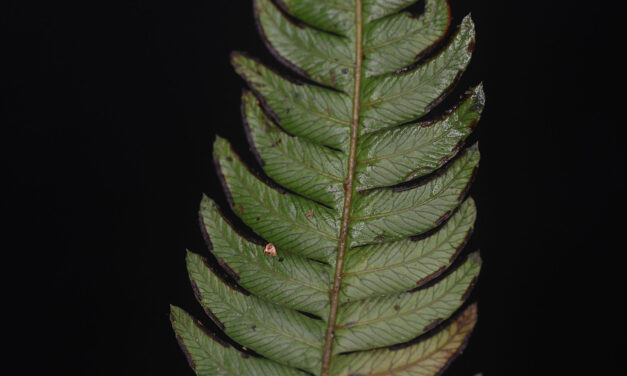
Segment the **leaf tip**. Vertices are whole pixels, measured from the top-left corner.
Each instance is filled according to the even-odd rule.
[[[244,57],[244,53],[240,51],[235,50],[230,53],[230,59],[231,63],[235,68],[239,64],[241,59]]]
[[[468,196],[466,200],[462,203],[460,207],[460,211],[464,211],[472,213],[473,217],[476,213],[476,203],[472,197]],[[474,223],[474,218],[473,221]]]
[[[474,89],[473,91],[472,98],[474,102],[475,102],[477,107],[480,107],[480,110],[476,112],[479,112],[485,105],[485,94],[483,82],[480,82]]]
[[[468,13],[463,19],[461,23],[462,27],[473,28],[474,28],[474,22],[472,19],[472,14],[470,13]]]
[[[195,254],[195,253],[188,249],[186,249],[186,260],[188,260],[188,261],[194,257],[197,256],[199,256]]]
[[[471,13],[468,13],[463,19],[460,25],[459,30],[459,35],[467,36],[470,40],[469,45],[469,53],[472,52],[472,48],[474,47],[475,38],[475,25],[472,19]]]
[[[224,138],[218,135],[217,135],[215,140],[214,142],[213,149],[214,157],[220,158],[225,157],[230,154],[230,145],[228,141]]]
[[[170,314],[169,317],[172,324],[176,323],[176,322],[181,311],[181,308],[178,307],[172,304],[169,305],[170,310]]]
[[[212,199],[208,197],[205,193],[202,193],[200,205],[200,211],[204,211],[209,210],[215,207],[216,206]]]
[[[481,257],[480,256],[480,252],[478,251],[474,251],[476,252],[473,252],[467,257],[475,263],[479,265],[481,265],[483,261]]]

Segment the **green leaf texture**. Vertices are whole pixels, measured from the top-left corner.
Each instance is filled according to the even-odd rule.
[[[173,306],[171,317],[176,336],[197,375],[321,375],[325,376],[374,375],[439,375],[464,348],[477,319],[476,304],[463,306],[482,266],[478,251],[458,258],[473,230],[477,208],[467,193],[479,163],[478,145],[464,146],[479,119],[485,102],[482,84],[467,90],[457,105],[438,116],[430,114],[450,91],[469,63],[474,45],[475,28],[469,15],[453,30],[447,0],[425,0],[424,11],[417,16],[405,10],[415,0],[254,0],[254,14],[265,42],[274,55],[300,78],[286,78],[263,63],[241,53],[232,53],[232,65],[250,88],[242,93],[242,113],[251,148],[264,174],[244,164],[227,140],[217,137],[213,156],[231,208],[225,215],[212,199],[203,196],[200,206],[201,227],[213,257],[209,258],[188,251],[187,266],[194,292],[208,316],[224,333],[214,334],[182,310]],[[246,237],[226,218],[235,215],[257,235],[254,239]],[[221,340],[224,336],[255,353],[243,352]]]

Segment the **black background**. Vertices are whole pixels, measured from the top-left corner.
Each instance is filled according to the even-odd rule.
[[[2,7],[2,24],[8,28],[2,47],[3,74],[2,91],[2,155],[4,182],[3,213],[8,214],[3,245],[3,328],[3,342],[10,347],[8,359],[25,374],[136,375],[192,375],[170,329],[168,314],[170,302],[204,318],[188,284],[184,262],[185,247],[204,253],[195,215],[202,191],[224,203],[211,160],[211,145],[216,133],[228,138],[253,166],[242,131],[239,108],[242,83],[229,65],[229,51],[241,49],[277,66],[257,35],[249,1],[145,1],[10,2]],[[483,161],[471,193],[480,207],[477,228],[469,248],[481,248],[485,263],[480,280],[470,299],[480,303],[480,322],[466,352],[449,370],[449,375],[471,375],[481,370],[486,375],[573,375],[620,374],[625,321],[622,263],[624,172],[620,94],[610,90],[619,87],[615,37],[620,25],[611,19],[615,11],[600,2],[546,1],[452,1],[455,24],[470,10],[477,25],[477,43],[473,61],[452,97],[457,98],[468,86],[484,81],[488,104],[475,136],[480,142]]]

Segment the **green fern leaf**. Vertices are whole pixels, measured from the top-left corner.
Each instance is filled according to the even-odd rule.
[[[485,100],[481,84],[468,91],[460,103],[435,121],[418,121],[445,97],[469,62],[474,44],[474,25],[468,15],[447,39],[451,16],[447,0],[426,0],[424,12],[417,17],[403,10],[416,0],[254,0],[254,13],[267,45],[282,62],[304,77],[301,83],[286,79],[257,60],[237,52],[232,55],[233,67],[251,88],[242,95],[242,112],[253,151],[266,175],[278,184],[269,185],[243,163],[225,140],[218,137],[214,145],[214,158],[233,212],[264,241],[248,240],[235,229],[209,197],[203,197],[200,207],[201,228],[219,265],[212,265],[200,255],[188,252],[187,265],[194,292],[209,317],[232,340],[255,352],[252,356],[228,345],[179,308],[172,307],[172,324],[180,344],[197,375],[437,375],[464,349],[477,319],[476,304],[461,309],[482,265],[477,251],[456,262],[473,229],[476,213],[475,203],[465,196],[479,162],[478,146],[462,147],[480,116]],[[427,60],[420,57],[446,38],[443,46]],[[225,269],[235,281],[223,282],[218,266]]]

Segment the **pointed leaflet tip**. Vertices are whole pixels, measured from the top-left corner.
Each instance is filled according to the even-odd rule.
[[[181,308],[176,306],[172,304],[169,305],[170,311],[170,318],[171,322],[176,322],[176,316],[180,310],[182,310]]]
[[[459,34],[470,34],[470,42],[467,47],[467,52],[471,55],[474,49],[476,41],[475,37],[476,33],[475,25],[473,21],[470,13],[465,16],[460,24],[459,29]]]
[[[479,250],[476,251],[471,253],[468,257],[474,262],[480,265],[484,262],[480,256],[480,254]]]
[[[214,142],[214,154],[217,153],[224,153],[229,147],[229,142],[224,138],[216,134],[216,138]]]
[[[463,19],[461,23],[461,27],[464,28],[470,28],[474,30],[475,27],[474,22],[472,19],[471,13],[468,13]]]
[[[194,256],[196,256],[200,257],[200,256],[190,250],[186,248],[185,253],[186,251],[186,257],[185,259],[188,264]]]
[[[233,66],[235,67],[241,62],[238,60],[241,60],[245,54],[246,53],[244,53],[240,51],[232,51],[230,54],[230,61]]]
[[[484,89],[483,82],[481,82],[475,87],[473,97],[477,104],[481,106],[481,111],[485,105],[485,94]]]

